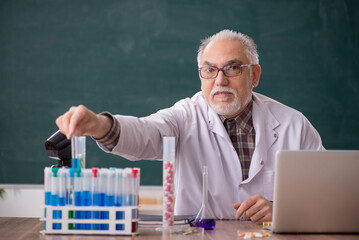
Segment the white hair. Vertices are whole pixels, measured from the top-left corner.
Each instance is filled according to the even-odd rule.
[[[198,67],[200,62],[200,58],[208,44],[214,41],[219,40],[225,39],[230,40],[236,40],[241,42],[244,46],[246,50],[246,54],[250,62],[250,64],[259,64],[259,58],[258,54],[257,47],[252,38],[242,33],[233,31],[231,30],[225,29],[213,35],[202,40],[198,50],[197,59],[198,65]]]

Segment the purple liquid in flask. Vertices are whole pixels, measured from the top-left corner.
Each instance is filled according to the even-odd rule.
[[[207,210],[208,204],[208,168],[207,166],[203,166],[203,179],[202,198],[202,205],[200,210],[198,213],[194,222],[195,227],[198,227],[203,228],[206,230],[212,230],[215,228],[216,222],[211,216],[208,212],[208,208]]]

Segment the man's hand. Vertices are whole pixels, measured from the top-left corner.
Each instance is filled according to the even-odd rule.
[[[256,222],[260,224],[266,221],[272,221],[272,213],[273,203],[269,201],[260,195],[258,194],[257,194],[252,196],[243,202],[241,203],[236,203],[232,206],[237,210],[236,213],[236,218],[237,218],[241,217],[245,212],[245,217],[246,217],[252,220],[250,221]]]
[[[112,127],[112,119],[106,116],[96,114],[82,105],[75,107],[71,107],[67,112],[60,116],[56,119],[56,123],[62,133],[65,134],[69,140],[77,129],[78,135],[80,136],[84,135],[91,136],[98,139],[104,137]]]

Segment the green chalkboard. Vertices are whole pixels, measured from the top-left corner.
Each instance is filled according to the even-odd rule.
[[[47,158],[44,147],[45,140],[56,130],[55,119],[73,105],[83,104],[96,112],[106,111],[141,117],[170,106],[178,100],[192,95],[201,89],[197,72],[196,53],[200,40],[226,27],[251,35],[258,45],[262,75],[257,92],[263,93],[303,112],[321,134],[325,147],[329,149],[359,149],[359,73],[359,1],[334,0],[330,1],[311,0],[293,1],[261,0],[257,1],[249,0],[208,1],[190,0],[175,1],[167,0],[35,0],[1,0],[0,6],[0,183],[26,183],[39,184],[43,182],[43,167],[55,164],[54,160]],[[121,167],[136,166],[142,168],[141,185],[160,185],[162,178],[161,161],[147,161],[131,162],[101,151],[92,140],[87,140],[87,167]]]

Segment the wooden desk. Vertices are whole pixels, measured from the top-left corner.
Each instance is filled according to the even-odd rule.
[[[175,240],[180,239],[198,239],[201,237],[188,235],[187,236],[179,235],[162,235],[162,233],[157,231],[153,228],[146,228],[140,227],[140,235],[132,237],[130,236],[100,236],[78,235],[44,235],[39,232],[43,229],[43,223],[37,218],[0,218],[0,240],[17,240],[22,239],[31,240],[35,239],[56,240],[69,239],[73,240],[102,239],[111,240],[120,239],[125,240],[130,239],[139,240],[146,239],[150,240],[155,239]],[[257,231],[263,228],[259,225],[257,225],[251,222],[235,221],[221,221],[217,220],[215,230],[211,231],[206,231],[202,239],[219,240],[237,240],[237,230],[248,231]],[[336,234],[272,234],[272,237],[268,240],[287,239],[299,239],[304,240],[308,239],[319,240],[354,239],[359,239],[359,235],[352,235],[346,234],[342,235]]]

